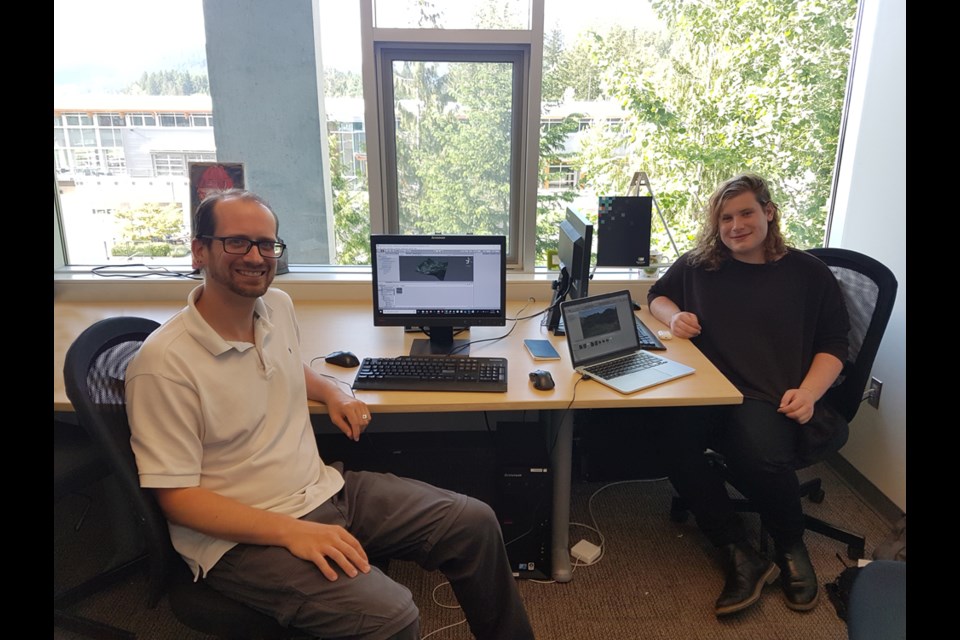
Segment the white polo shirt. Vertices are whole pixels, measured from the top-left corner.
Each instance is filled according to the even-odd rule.
[[[151,488],[200,487],[257,508],[299,517],[313,510],[343,487],[342,475],[321,461],[309,416],[298,328],[291,299],[281,290],[271,289],[255,303],[255,344],[227,342],[209,326],[194,306],[202,285],[188,295],[188,305],[150,335],[130,365],[126,375],[126,401],[141,486]],[[197,577],[201,571],[205,574],[236,542],[217,539],[185,527],[170,524],[171,541]]]

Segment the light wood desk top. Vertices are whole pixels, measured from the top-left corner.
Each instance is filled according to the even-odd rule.
[[[471,344],[469,352],[472,356],[506,356],[509,362],[507,393],[416,392],[404,391],[356,391],[374,412],[396,413],[456,412],[502,410],[566,409],[575,400],[571,408],[596,408],[733,404],[742,402],[742,395],[689,341],[675,338],[665,343],[665,356],[696,368],[694,374],[626,396],[617,393],[596,382],[584,380],[574,387],[580,376],[573,371],[565,338],[554,336],[541,326],[540,316],[499,327],[476,327],[458,337],[476,341],[510,334],[503,339]],[[322,357],[335,350],[350,350],[360,358],[408,354],[413,339],[423,334],[404,334],[402,327],[374,327],[371,304],[367,302],[310,302],[295,302],[300,329],[303,355],[306,360],[318,358],[312,365],[315,370],[335,377],[349,386],[357,371],[326,364]],[[113,316],[139,316],[163,322],[183,306],[183,302],[61,302],[54,304],[54,411],[73,411],[63,384],[63,367],[66,350],[79,333],[98,320]],[[532,337],[549,339],[561,355],[560,361],[534,361],[522,346],[522,339]],[[550,371],[556,383],[555,390],[536,391],[529,382],[528,373],[538,367]],[[529,315],[543,309],[542,303],[536,303],[521,312],[522,302],[508,303],[508,316]],[[665,327],[648,313],[645,306],[639,315],[652,330]],[[311,403],[311,412],[325,413],[324,405]]]

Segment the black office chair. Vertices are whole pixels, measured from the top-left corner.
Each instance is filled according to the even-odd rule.
[[[100,449],[130,504],[131,511],[145,542],[148,579],[147,607],[154,608],[163,595],[167,595],[172,611],[179,621],[194,630],[224,638],[247,638],[266,639],[300,637],[301,633],[281,626],[277,621],[221,594],[200,581],[194,582],[186,565],[173,548],[166,521],[151,491],[140,488],[124,403],[124,384],[126,368],[146,337],[159,325],[155,321],[133,317],[113,317],[95,323],[78,336],[65,355],[64,378],[67,394],[76,411],[80,423]]]
[[[90,490],[99,483],[106,482],[110,476],[109,465],[87,433],[78,425],[54,418],[54,505],[71,497],[78,497],[83,500],[83,507],[72,527],[78,532],[83,525],[91,504]],[[104,638],[122,640],[131,639],[135,636],[129,631],[68,611],[72,605],[112,585],[131,574],[142,564],[143,556],[135,552],[128,555],[114,556],[102,569],[85,577],[77,583],[54,594],[54,626],[93,638]],[[58,567],[55,561],[55,584]]]
[[[836,383],[827,392],[823,398],[845,421],[841,432],[821,449],[808,455],[798,470],[823,460],[841,448],[847,441],[849,425],[861,405],[870,395],[866,388],[882,337],[893,309],[898,284],[893,272],[875,259],[855,251],[839,248],[816,248],[808,250],[828,265],[840,284],[850,321],[848,358]],[[848,558],[857,559],[864,557],[866,539],[861,535],[844,529],[807,514],[805,518],[805,528],[846,544]],[[801,482],[801,494],[817,504],[825,498],[820,477]],[[675,521],[684,521],[687,508],[678,496],[672,501],[671,518]],[[738,511],[753,512],[757,510],[746,500],[738,498],[735,502]],[[712,462],[722,468],[723,464],[722,456],[708,450]],[[765,545],[766,537],[761,530],[761,542]]]

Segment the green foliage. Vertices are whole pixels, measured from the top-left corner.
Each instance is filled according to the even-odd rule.
[[[536,225],[536,252],[535,265],[546,265],[546,249],[557,249],[557,225],[564,219],[566,205],[573,201],[577,194],[571,190],[564,191],[539,191]],[[540,147],[539,180],[541,185],[545,184],[548,178],[548,167],[571,161],[574,154],[563,151],[566,137],[578,130],[581,114],[572,114],[561,122],[548,127],[541,126]]]
[[[365,179],[360,183],[351,183],[344,177],[343,164],[335,136],[330,136],[331,189],[333,194],[334,228],[336,247],[336,258],[332,261],[336,264],[370,264],[370,247],[369,243],[370,227],[369,201]]]
[[[161,70],[163,71],[144,72],[139,80],[128,87],[124,92],[132,94],[155,95],[182,95],[187,96],[197,94],[209,95],[209,82],[206,74],[199,73],[195,74],[184,70]]]
[[[120,209],[114,212],[114,216],[119,228],[120,243],[169,242],[186,244],[189,236],[189,230],[185,225],[182,207],[178,204],[146,203],[136,209]]]
[[[406,61],[395,73],[398,121],[397,158],[400,228],[403,233],[507,234],[510,193],[511,66],[506,63],[460,62],[442,66],[432,62]]]
[[[693,246],[708,196],[722,180],[747,170],[766,176],[783,214],[782,228],[789,243],[802,249],[822,243],[837,147],[857,0],[652,0],[652,6],[666,27],[666,32],[648,32],[616,26],[606,33],[585,33],[569,48],[558,30],[544,34],[542,101],[617,99],[628,115],[620,126],[594,126],[580,133],[580,153],[563,153],[565,136],[577,131],[577,116],[540,132],[540,182],[545,185],[547,166],[567,163],[580,167],[582,185],[598,193],[625,193],[634,171],[646,171],[669,230],[665,229],[655,209],[652,247],[672,258],[671,235],[681,252]],[[509,157],[509,76],[490,63],[455,63],[445,70],[438,64],[408,61],[393,68],[399,125],[397,158],[401,229],[404,233],[508,233],[509,177],[504,157]],[[334,169],[334,186],[339,263],[366,263],[369,224],[365,194],[336,181],[340,170]],[[546,249],[556,245],[556,227],[575,192],[540,191],[537,213],[536,264],[544,264]],[[437,27],[443,18],[430,1],[420,0],[421,25]],[[505,19],[505,9],[493,1],[479,18],[492,27]]]
[[[111,248],[111,255],[119,257],[182,257],[190,255],[190,249],[188,245],[172,245],[168,243],[152,242],[122,242],[113,245]]]
[[[324,95],[336,97],[350,97],[363,95],[362,86],[362,80],[359,73],[352,71],[342,71],[334,69],[324,69]]]
[[[856,4],[855,0],[813,0],[801,3],[782,0],[706,0],[694,3],[677,0],[653,0],[652,5],[669,30],[669,53],[661,66],[643,67],[634,59],[611,59],[598,40],[592,55],[603,67],[605,85],[629,113],[625,152],[618,162],[609,162],[604,151],[623,142],[601,137],[592,140],[593,148],[584,149],[582,167],[589,183],[600,191],[622,186],[637,169],[646,171],[682,251],[692,245],[698,215],[711,191],[726,178],[747,170],[766,176],[783,213],[783,230],[790,244],[803,248],[822,244],[827,204],[836,154]]]

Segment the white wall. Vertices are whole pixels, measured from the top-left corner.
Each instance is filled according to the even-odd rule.
[[[864,403],[853,423],[849,442],[841,451],[842,456],[905,513],[906,509],[906,245],[905,237],[906,177],[905,121],[906,83],[905,0],[861,0],[862,22],[851,92],[851,104],[839,172],[834,224],[827,245],[853,249],[872,256],[889,267],[897,277],[899,285],[896,302],[872,374],[884,384],[878,409]]]

